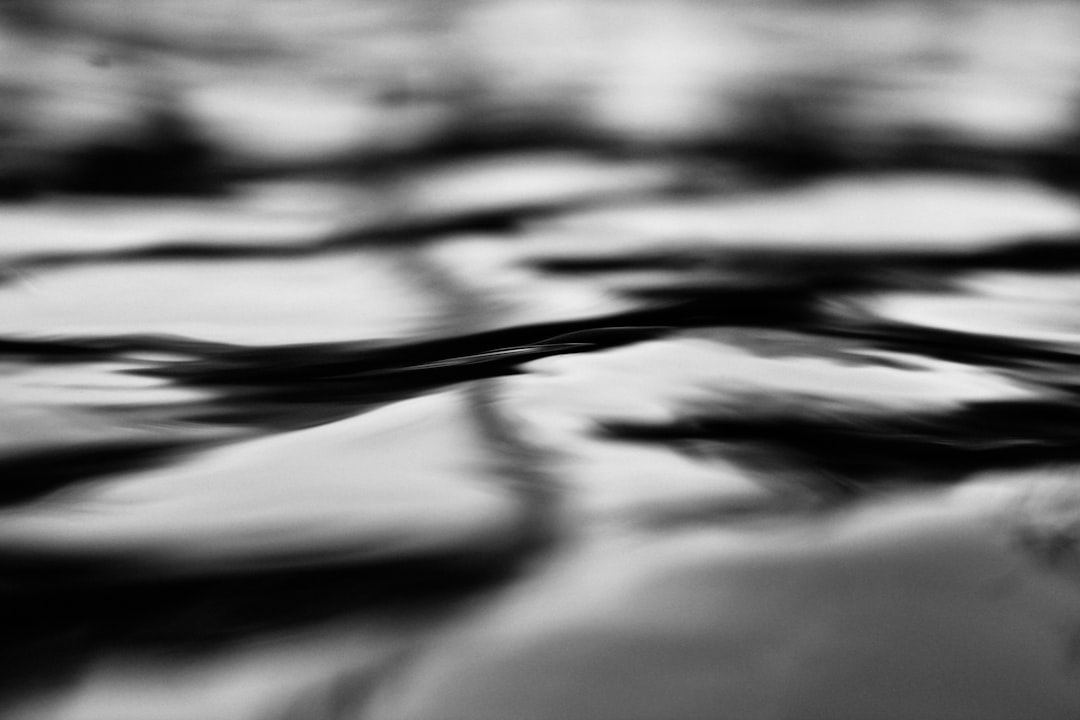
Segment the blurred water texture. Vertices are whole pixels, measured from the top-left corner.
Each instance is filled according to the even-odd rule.
[[[1080,712],[1077,546],[1080,395],[1080,201],[1075,180],[1080,122],[1080,5],[1070,0],[764,0],[6,0],[0,4],[0,642],[0,716],[17,720],[215,719],[580,720],[1075,718]]]
[[[737,0],[524,0],[255,2],[80,0],[9,0],[5,3],[3,132],[6,176],[87,190],[113,187],[129,191],[191,187],[203,173],[259,171],[341,163],[462,146],[494,147],[556,141],[639,147],[710,147],[844,163],[950,162],[991,165],[1072,159],[1080,56],[1074,42],[1080,11],[1069,0],[967,2],[776,0],[743,3]]]

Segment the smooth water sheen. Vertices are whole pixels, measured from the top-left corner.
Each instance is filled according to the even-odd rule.
[[[1074,718],[1080,715],[1080,474],[1080,323],[1080,198],[1030,181],[921,173],[838,176],[783,183],[734,167],[716,183],[673,161],[617,160],[567,152],[441,161],[362,183],[321,178],[246,184],[228,199],[161,200],[56,198],[0,208],[0,469],[1,715],[18,720],[217,719],[582,720]]]

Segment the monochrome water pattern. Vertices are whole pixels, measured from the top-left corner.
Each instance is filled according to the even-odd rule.
[[[14,720],[743,720],[1006,720],[1080,717],[1080,322],[1080,203],[1072,174],[1080,57],[1068,38],[1080,15],[1070,2],[964,4],[644,1],[568,0],[446,3],[322,0],[312,6],[147,2],[129,17],[111,2],[52,0],[3,7],[6,105],[0,115],[0,579],[0,716]]]

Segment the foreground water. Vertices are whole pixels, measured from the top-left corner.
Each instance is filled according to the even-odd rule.
[[[6,410],[0,418],[3,716],[28,720],[267,718],[698,720],[706,718],[1072,718],[1080,714],[1080,579],[1075,548],[1080,511],[1077,362],[1080,343],[1080,201],[1027,180],[935,174],[880,174],[783,181],[717,163],[612,159],[561,152],[454,161],[399,171],[391,181],[311,177],[250,183],[223,197],[189,200],[51,198],[0,208],[0,388]]]

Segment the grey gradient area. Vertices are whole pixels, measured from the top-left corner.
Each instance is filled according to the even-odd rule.
[[[1080,590],[1072,570],[1048,566],[1040,554],[1028,551],[1019,534],[1039,529],[1047,521],[1017,512],[1027,494],[1046,492],[1040,483],[1009,477],[1004,489],[974,482],[951,491],[899,497],[824,516],[762,517],[721,527],[688,527],[661,533],[614,533],[558,558],[538,576],[464,624],[355,717],[394,718],[692,718],[732,716],[754,718],[862,718],[1073,717],[1077,710],[1075,638]]]

